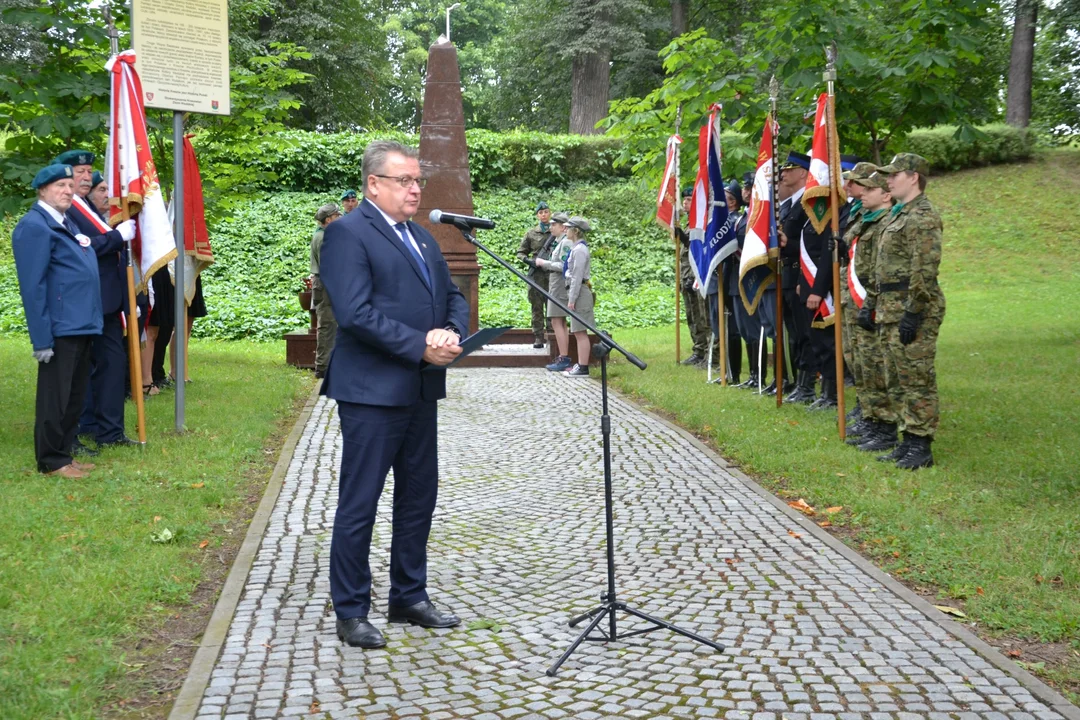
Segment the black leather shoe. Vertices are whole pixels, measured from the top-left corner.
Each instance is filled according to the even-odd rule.
[[[80,440],[76,439],[72,446],[71,451],[72,456],[93,457],[101,454],[96,450],[92,449],[83,444]]]
[[[408,607],[389,605],[387,612],[387,619],[389,623],[408,623],[427,628],[449,628],[460,624],[460,619],[452,613],[445,613],[440,611],[429,601],[425,600]]]
[[[365,649],[374,649],[383,647],[387,644],[381,632],[369,623],[367,617],[358,617],[360,618],[338,619],[336,624],[338,639],[352,647],[359,647]]]
[[[761,394],[768,396],[774,396],[776,393],[776,384],[775,380],[767,386],[762,390]]]
[[[99,448],[125,447],[130,446],[137,446],[141,443],[135,440],[130,438],[125,435],[119,439],[114,441],[102,443],[99,444]]]
[[[535,349],[542,349],[544,346],[544,342],[538,340],[534,342],[532,347]]]

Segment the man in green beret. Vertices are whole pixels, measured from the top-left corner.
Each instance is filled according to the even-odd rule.
[[[912,153],[901,153],[877,172],[886,177],[894,205],[885,219],[874,262],[874,285],[864,305],[873,312],[886,359],[885,367],[891,401],[898,414],[898,424],[884,424],[878,434],[895,442],[898,428],[903,431],[903,439],[890,454],[880,459],[895,461],[897,467],[912,470],[933,465],[931,446],[939,420],[935,360],[938,331],[945,315],[945,299],[938,280],[942,249],[942,220],[925,195],[930,169],[925,158]]]
[[[347,214],[356,208],[359,204],[358,196],[356,190],[352,189],[347,189],[340,198],[342,204],[343,212],[342,214]]]
[[[540,201],[536,207],[535,213],[539,224],[528,230],[520,244],[517,253],[517,258],[528,266],[527,276],[541,287],[549,287],[549,273],[536,265],[535,260],[548,243],[550,237],[550,226],[551,210],[546,202]],[[545,321],[546,299],[538,292],[530,286],[528,293],[529,302],[531,307],[531,324],[534,337],[534,348],[543,348],[545,344]]]
[[[315,372],[317,378],[324,377],[337,333],[337,323],[334,317],[330,299],[326,293],[320,278],[320,269],[321,249],[325,228],[332,222],[343,216],[335,203],[329,203],[320,207],[314,215],[318,226],[313,235],[310,252],[310,268],[312,288],[312,307],[316,310],[317,326]]]

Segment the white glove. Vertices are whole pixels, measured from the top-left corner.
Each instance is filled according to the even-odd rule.
[[[136,225],[135,220],[129,219],[119,224],[116,228],[120,233],[122,238],[125,242],[130,241],[135,237],[136,231]]]
[[[33,351],[33,358],[40,363],[47,363],[54,357],[54,351],[51,347],[46,349]]]

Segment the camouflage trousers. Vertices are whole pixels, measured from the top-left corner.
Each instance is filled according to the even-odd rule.
[[[315,367],[316,371],[325,372],[336,340],[337,324],[332,309],[329,297],[321,283],[317,282],[312,287],[312,304],[316,310],[317,326]]]
[[[857,326],[855,320],[859,309],[853,302],[846,282],[841,281],[841,306],[843,353],[845,365],[852,374],[857,388],[859,383],[858,369],[855,362],[854,353],[854,337]],[[842,278],[846,278],[846,271],[842,269]]]
[[[937,340],[942,317],[929,317],[923,319],[914,342],[907,345],[901,344],[899,334],[899,322],[879,325],[879,336],[885,355],[885,370],[889,398],[897,414],[899,429],[916,436],[933,437],[939,422],[939,409],[935,363]]]
[[[889,395],[885,353],[882,336],[876,331],[868,331],[855,324],[850,334],[853,360],[852,370],[855,378],[857,396],[864,416],[893,425],[898,422],[898,415]]]
[[[685,314],[693,344],[692,352],[702,358],[706,358],[708,350],[710,333],[710,325],[705,300],[698,291],[682,289],[682,296]]]

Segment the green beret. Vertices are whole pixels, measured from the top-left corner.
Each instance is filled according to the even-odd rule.
[[[95,157],[93,152],[86,150],[80,150],[76,149],[67,151],[61,154],[54,159],[52,164],[57,164],[74,166],[83,165],[93,165]]]
[[[52,164],[45,167],[38,172],[31,183],[31,187],[36,190],[46,186],[52,183],[65,178],[73,178],[73,171],[71,166],[67,164]]]
[[[356,190],[352,189],[347,189],[343,194],[340,199],[342,201],[349,198],[353,198],[353,199],[357,198],[357,194]]]
[[[929,177],[930,169],[928,161],[923,157],[913,153],[901,153],[894,156],[891,162],[887,165],[878,169],[878,172],[884,174],[892,174],[903,171],[914,172],[918,173],[921,177]]]
[[[549,209],[549,207],[547,203],[541,200],[536,207],[535,214],[542,210]]]
[[[104,182],[104,177],[100,172],[95,170],[93,173],[92,178],[91,190],[93,189],[103,182]]]

